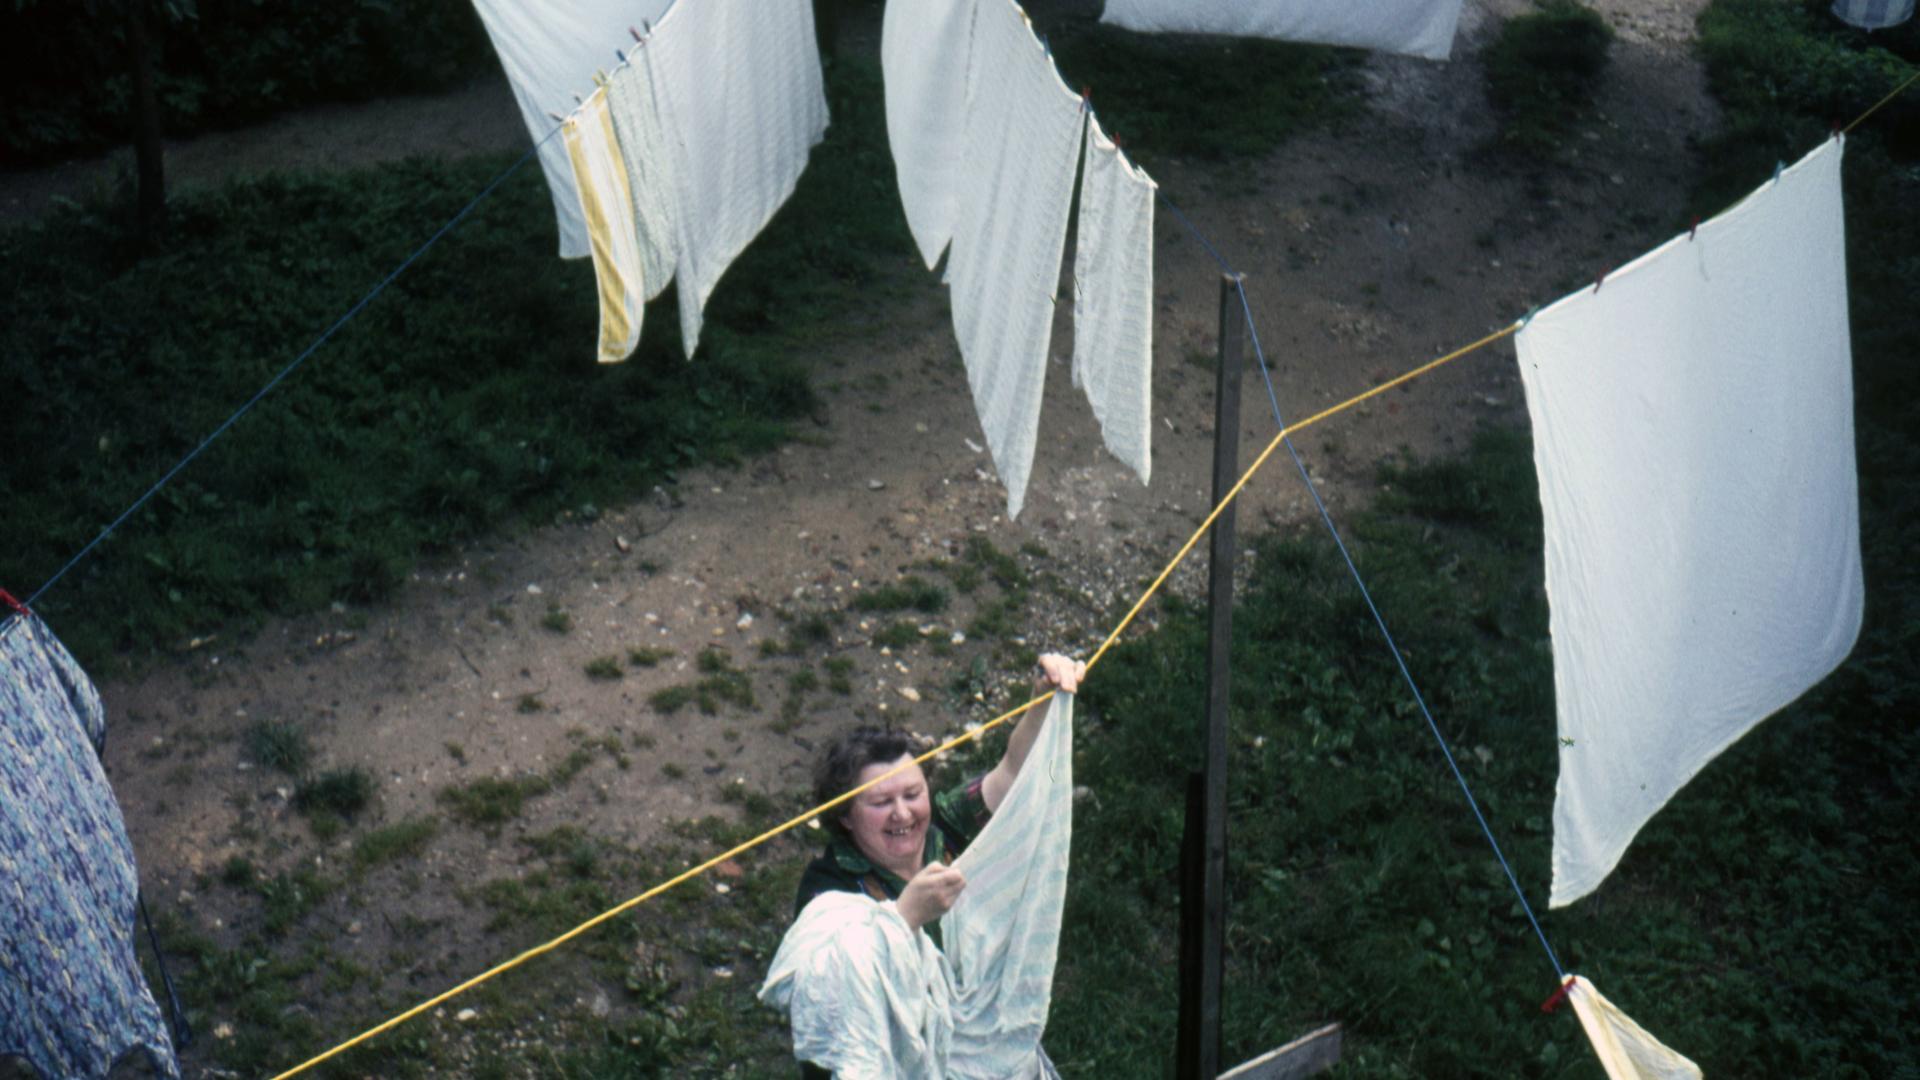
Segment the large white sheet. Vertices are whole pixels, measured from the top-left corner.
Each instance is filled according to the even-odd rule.
[[[1734,208],[1577,293],[1540,312],[1516,335],[1541,487],[1560,746],[1551,904],[1566,905],[1596,888],[1646,821],[1704,765],[1755,725],[1829,673],[1848,653],[1861,625],[1862,596],[1840,172],[1843,145],[1831,139]]]
[[[1582,976],[1567,976],[1568,996],[1589,1039],[1610,1080],[1702,1080],[1703,1074],[1696,1064],[1661,1043],[1603,996]]]
[[[826,1067],[838,1078],[954,1078],[958,1080],[1018,1080],[1056,1075],[1040,1046],[1049,1008],[1066,887],[1072,820],[1072,695],[1055,694],[1027,760],[992,819],[954,863],[967,885],[940,925],[948,952],[943,956],[924,931],[909,929],[892,901],[877,902],[862,894],[829,891],[811,900],[782,940],[760,991],[761,1000],[788,1013],[797,1058]]]
[[[883,19],[881,51],[889,142],[908,225],[928,269],[933,269],[951,240],[958,209],[967,105],[967,78],[977,0],[889,0]]]
[[[677,190],[671,170],[673,159],[662,120],[656,107],[647,68],[651,56],[645,46],[636,46],[629,52],[629,62],[618,67],[609,77],[607,91],[609,109],[630,189],[635,241],[643,270],[644,298],[651,300],[662,292],[673,275],[678,256],[676,221],[679,215],[673,203]]]
[[[590,254],[590,246],[566,148],[559,136],[547,138],[560,123],[554,117],[567,115],[594,89],[594,72],[614,66],[619,48],[632,41],[628,29],[659,18],[676,0],[473,0],[502,64],[532,138],[541,142],[539,156],[555,206],[561,257],[576,258]]]
[[[1448,59],[1463,0],[1107,0],[1101,21],[1132,30],[1146,32],[1182,32],[1269,38],[1380,50],[1439,60]]]
[[[1009,0],[980,0],[975,26],[959,213],[948,263],[953,321],[975,405],[997,470],[1008,491],[1008,517],[1016,517],[1022,507],[1034,453],[1062,259],[1085,114],[1079,97],[1065,86],[1019,8]]]
[[[1150,482],[1153,241],[1156,183],[1133,165],[1102,130],[1096,117],[1090,117],[1083,165],[1076,236],[1073,379],[1086,393],[1108,449],[1136,472],[1144,484]]]
[[[704,306],[721,276],[793,192],[813,146],[820,141],[829,120],[810,0],[681,0],[655,27],[647,46],[657,106],[669,137],[678,214],[678,288],[684,347],[690,357],[697,346]]]
[[[599,304],[599,337],[596,354],[600,363],[620,362],[633,353],[639,339],[644,311],[644,272],[636,240],[628,178],[616,141],[605,89],[599,88],[565,119],[562,137],[566,145],[594,264]]]

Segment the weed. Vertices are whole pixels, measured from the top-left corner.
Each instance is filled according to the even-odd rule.
[[[624,671],[617,657],[609,655],[596,658],[584,665],[584,672],[591,680],[615,680],[623,677]]]
[[[854,661],[845,657],[830,657],[824,663],[829,687],[835,694],[849,695],[854,691],[851,678],[855,668]]]
[[[628,656],[629,663],[634,667],[651,668],[655,667],[662,661],[676,655],[671,649],[640,646],[629,649]]]
[[[339,818],[351,819],[367,807],[376,792],[376,785],[372,774],[363,767],[354,766],[328,770],[303,780],[296,788],[292,801],[296,810],[311,816],[328,815]]]
[[[548,608],[541,620],[541,626],[548,631],[558,634],[569,634],[574,625],[571,615],[561,607],[554,605]]]
[[[367,831],[354,844],[353,857],[356,865],[365,868],[420,856],[439,832],[439,821],[431,817],[409,819]]]
[[[790,694],[800,695],[816,690],[820,684],[818,676],[811,668],[802,668],[789,674],[787,681],[787,687]]]
[[[257,871],[252,862],[244,856],[236,855],[230,857],[222,866],[221,881],[230,886],[238,888],[251,887],[257,876]]]
[[[262,720],[250,725],[244,736],[248,755],[257,765],[295,776],[301,775],[311,758],[311,748],[308,735],[304,729],[290,722]]]
[[[544,709],[544,704],[537,694],[527,693],[519,696],[515,704],[516,712],[524,715],[539,713]]]
[[[965,561],[979,567],[1004,589],[1024,589],[1028,583],[1027,576],[1013,556],[1000,551],[985,537],[976,535],[969,538],[964,555]]]
[[[696,692],[691,685],[675,685],[660,689],[649,696],[648,700],[651,707],[662,714],[671,715],[696,699]]]
[[[661,773],[669,779],[676,780],[682,779],[686,776],[684,768],[677,764],[669,762],[661,764]]]
[[[917,627],[907,621],[895,621],[873,634],[872,645],[894,649],[903,649],[919,642],[922,639]]]
[[[865,612],[890,612],[910,609],[931,614],[944,610],[948,602],[948,595],[945,590],[914,576],[908,576],[900,581],[868,589],[854,596],[852,608]]]
[[[464,745],[456,741],[449,741],[444,744],[445,751],[456,763],[464,765],[467,760]]]
[[[528,797],[545,793],[552,786],[542,776],[523,776],[516,778],[480,777],[460,784],[443,787],[437,795],[453,817],[470,825],[496,827],[519,817]]]

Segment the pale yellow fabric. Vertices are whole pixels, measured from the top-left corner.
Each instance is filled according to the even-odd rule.
[[[598,288],[600,325],[597,359],[604,364],[626,359],[637,347],[644,310],[644,280],[634,225],[629,179],[617,144],[604,87],[599,87],[563,123],[563,134],[584,219]]]
[[[1568,976],[1568,997],[1610,1080],[1702,1080],[1703,1074],[1698,1066],[1658,1041],[1598,992],[1589,981],[1578,976]]]

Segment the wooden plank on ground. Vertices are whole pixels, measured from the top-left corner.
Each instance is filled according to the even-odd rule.
[[[1336,1022],[1312,1032],[1283,1046],[1244,1063],[1220,1075],[1219,1080],[1302,1080],[1325,1071],[1341,1061],[1342,1029]]]

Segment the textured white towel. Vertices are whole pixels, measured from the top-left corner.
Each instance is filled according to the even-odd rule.
[[[690,357],[698,344],[703,307],[721,276],[793,192],[813,146],[822,139],[828,117],[810,0],[681,0],[655,28],[647,45],[656,103],[675,159],[671,170],[678,190],[672,204],[679,213],[677,275],[684,347]]]
[[[630,188],[635,238],[643,271],[644,295],[649,301],[660,294],[673,275],[678,255],[676,223],[678,215],[673,202],[677,191],[671,171],[674,159],[654,100],[647,68],[651,59],[645,46],[635,46],[629,53],[629,62],[617,68],[609,78],[607,89],[609,108]]]
[[[1356,47],[1444,60],[1448,58],[1463,0],[1107,0],[1101,21],[1142,32],[1185,32],[1268,38]]]
[[[659,17],[675,0],[473,0],[502,64],[531,136],[540,143],[539,158],[551,192],[557,220],[561,257],[582,258],[591,252],[567,150],[559,136],[547,138],[559,124],[555,117],[568,115],[592,88],[594,72],[614,65],[619,47],[630,41],[628,28]]]
[[[1702,1080],[1703,1073],[1693,1062],[1662,1044],[1600,994],[1584,977],[1568,976],[1568,997],[1610,1080]]]
[[[631,354],[639,339],[645,303],[643,269],[635,234],[627,175],[616,141],[604,87],[596,90],[564,121],[563,132],[592,256],[598,290],[600,322],[597,358],[602,363],[622,361]]]
[[[1057,1075],[1040,1047],[1049,1007],[1066,887],[1072,820],[1072,695],[1056,694],[1024,765],[992,818],[953,865],[967,881],[960,898],[940,922],[947,950],[944,957],[923,931],[909,930],[894,904],[847,892],[826,892],[811,900],[781,941],[759,998],[788,1013],[797,1058],[826,1067],[838,1077],[1016,1080]]]
[[[1843,144],[1830,140],[1731,210],[1542,312],[1516,335],[1543,504],[1560,747],[1551,904],[1562,906],[1597,888],[1645,822],[1704,765],[1757,723],[1827,675],[1849,652],[1861,626],[1862,596],[1840,172]]]
[[[1082,175],[1076,240],[1073,381],[1085,390],[1109,450],[1147,483],[1150,479],[1153,244],[1155,182],[1131,164],[1100,127],[1097,118],[1090,118]]]
[[[981,0],[975,22],[960,211],[948,264],[953,320],[973,397],[995,464],[1008,492],[1009,517],[1016,517],[1022,506],[1034,452],[1062,258],[1085,114],[1079,99],[1060,80],[1049,57],[1012,0]]]
[[[889,142],[907,221],[927,268],[932,270],[951,239],[958,208],[967,102],[967,79],[975,13],[981,0],[889,0],[883,19],[881,51]]]

